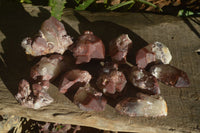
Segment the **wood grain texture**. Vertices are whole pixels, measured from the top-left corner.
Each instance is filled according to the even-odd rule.
[[[42,9],[38,12],[38,7],[26,7],[28,13],[21,9],[15,9],[19,12],[15,13],[8,12],[0,17],[0,30],[3,34],[0,34],[1,44],[4,51],[3,57],[7,65],[6,67],[1,62],[0,74],[1,78],[0,83],[0,114],[12,114],[33,119],[35,120],[77,125],[93,127],[106,130],[148,133],[159,133],[184,132],[188,133],[193,132],[200,132],[200,89],[199,85],[200,81],[200,56],[194,52],[194,51],[200,47],[200,38],[188,25],[186,20],[179,18],[170,16],[149,14],[127,13],[92,13],[84,12],[74,13],[74,11],[68,9],[63,16],[63,22],[69,34],[76,38],[79,34],[88,29],[93,31],[98,36],[103,39],[104,43],[107,44],[109,40],[122,33],[128,33],[133,41],[133,51],[131,51],[130,56],[134,56],[136,50],[138,49],[147,42],[152,43],[156,41],[162,42],[169,47],[173,57],[171,64],[183,70],[188,74],[191,84],[189,88],[174,88],[160,84],[161,94],[166,100],[168,107],[168,117],[150,118],[139,117],[131,118],[127,116],[122,116],[117,112],[108,104],[104,112],[86,112],[82,111],[65,96],[59,93],[56,87],[52,85],[49,90],[50,95],[56,100],[51,105],[37,110],[30,109],[22,107],[18,104],[13,95],[17,93],[17,84],[20,79],[24,77],[27,77],[29,69],[32,64],[26,60],[25,56],[20,49],[20,40],[38,30],[42,21],[47,18],[49,15],[46,9]],[[199,25],[189,20],[189,21],[198,31]],[[31,16],[31,10],[34,15],[34,16]],[[39,17],[34,14],[39,13]],[[129,62],[134,63],[134,59]]]

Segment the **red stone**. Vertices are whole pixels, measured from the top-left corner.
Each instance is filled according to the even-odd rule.
[[[43,90],[47,91],[49,87],[49,83],[50,84],[48,80],[44,81],[38,82],[32,84],[33,95],[34,93],[35,97],[37,95]]]
[[[23,101],[23,99],[28,99],[29,95],[31,94],[31,90],[29,82],[26,80],[22,79],[19,83],[18,88],[18,92],[16,96],[16,97],[18,100],[19,101]]]
[[[123,34],[121,35],[117,38],[111,41],[109,45],[109,53],[113,61],[117,62],[121,62],[122,63],[126,62],[126,58],[128,51],[129,46],[133,43],[132,42],[128,36],[127,34]]]
[[[189,87],[189,80],[187,74],[183,71],[175,67],[168,64],[158,64],[160,65],[155,65],[150,68],[150,72],[160,81],[167,85],[179,88],[184,87]]]
[[[85,31],[84,34],[79,37],[75,44],[75,47],[72,49],[73,55],[76,59],[76,64],[80,64],[85,62],[89,62],[92,58],[99,59],[104,59],[105,57],[105,50],[104,45],[101,39],[94,35],[93,32],[89,31]]]
[[[150,63],[156,61],[156,57],[154,53],[145,48],[143,48],[139,50],[136,55],[136,63],[139,68],[144,68]]]
[[[70,87],[74,85],[75,83],[79,82],[87,84],[91,79],[92,78],[90,74],[89,73],[89,72],[77,69],[73,70],[72,70],[68,72],[66,72],[61,81],[59,88],[61,93],[66,93]]]
[[[129,79],[132,84],[137,87],[141,89],[141,90],[150,94],[160,94],[160,90],[157,79],[152,75],[148,72],[143,69],[135,67],[134,67],[129,74]]]
[[[24,79],[19,82],[18,92],[16,96],[15,96],[18,102],[23,106],[30,108],[37,109],[42,107],[45,106],[49,105],[53,100],[49,95],[47,92],[47,86],[48,86],[46,81],[42,82],[34,83],[31,85],[32,87],[31,89],[30,84],[30,83]]]
[[[64,26],[62,23],[55,18],[54,17],[50,17],[50,18],[43,22],[43,23],[39,32],[39,36],[38,34],[37,36],[32,38],[28,37],[23,40],[22,43],[22,47],[26,50],[26,54],[29,54],[33,56],[39,56],[48,54],[52,53],[56,53],[63,54],[73,42],[70,36],[68,36]]]
[[[131,117],[140,116],[148,117],[152,117],[167,116],[167,105],[165,101],[161,96],[155,95],[151,95],[151,96],[140,93],[138,93],[136,98],[134,97],[132,97],[126,98],[121,101],[117,104],[115,108],[121,114],[127,115]]]
[[[86,87],[80,87],[78,91],[76,93],[74,97],[74,103],[78,105],[80,109],[84,110],[85,111],[103,111],[105,108],[105,104],[106,106],[107,101],[102,95],[102,93],[98,92],[93,88],[89,86],[84,86]]]
[[[159,42],[155,42],[152,44],[150,44],[139,50],[136,55],[136,62],[137,66],[141,68],[145,68],[149,63],[157,61],[162,62],[164,64],[169,64],[172,58],[171,54],[168,48],[168,47],[163,44]]]
[[[35,80],[42,80],[40,81],[47,80],[51,80],[58,76],[59,73],[63,70],[64,66],[63,56],[55,54],[56,55],[52,55],[49,57],[42,57],[40,61],[35,65],[31,68],[30,77]]]
[[[97,80],[97,84],[98,88],[102,90],[104,94],[105,93],[114,94],[117,92],[121,92],[124,88],[127,82],[127,81],[123,73],[119,71],[115,70],[112,71],[108,73],[105,73],[101,75],[100,76]]]

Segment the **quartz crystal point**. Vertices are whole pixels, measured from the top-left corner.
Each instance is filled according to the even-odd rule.
[[[149,63],[156,61],[160,61],[164,64],[169,64],[172,58],[171,54],[168,48],[163,44],[159,42],[155,42],[154,44],[150,44],[143,48],[138,51],[136,55],[136,62],[137,66],[141,68],[145,68]]]
[[[56,53],[63,54],[73,42],[71,38],[67,33],[65,29],[63,24],[55,18],[54,17],[50,17],[50,18],[43,22],[43,23],[40,30],[38,35],[36,37],[32,38],[28,37],[23,40],[21,46],[26,50],[26,54],[29,54],[33,56],[39,56],[48,54],[52,53]]]
[[[76,69],[65,73],[65,74],[61,81],[60,86],[59,88],[61,93],[66,93],[71,86],[78,82],[79,82],[83,83],[88,84],[92,77],[89,73],[89,72],[77,69]]]
[[[78,91],[76,93],[74,97],[74,103],[79,106],[79,108],[85,111],[103,111],[105,108],[105,104],[106,106],[107,101],[102,95],[102,93],[98,92],[93,88],[88,85],[84,86],[86,87],[80,87]]]
[[[130,116],[130,117],[139,116],[152,117],[167,116],[167,105],[165,101],[161,96],[155,95],[151,95],[151,96],[140,93],[138,93],[137,96],[137,98],[131,98],[133,97],[126,98],[118,103],[115,108],[117,108],[115,109],[121,113],[119,114],[124,114]]]
[[[32,79],[37,80],[37,79],[42,80],[49,80],[53,79],[62,71],[64,67],[64,63],[63,58],[61,55],[59,55],[55,54],[57,55],[52,55],[48,58],[46,57],[42,57],[40,61],[35,65],[31,68],[31,70],[30,75]]]
[[[160,90],[157,79],[152,75],[148,72],[143,69],[135,67],[133,67],[129,74],[129,79],[130,81],[134,86],[139,88],[145,92],[149,93],[150,94],[160,94]]]
[[[21,105],[29,108],[38,109],[44,106],[46,106],[53,102],[53,100],[49,95],[47,92],[48,86],[49,88],[49,83],[46,82],[48,81],[40,82],[32,84],[32,90],[29,83],[29,82],[23,79],[19,83],[18,92],[16,96],[15,96],[17,100]]]
[[[109,53],[113,61],[118,62],[124,62],[122,63],[126,62],[126,58],[128,51],[129,46],[133,43],[132,42],[128,36],[127,34],[123,34],[121,35],[117,38],[111,41],[109,45]]]
[[[104,45],[101,39],[94,35],[93,32],[89,31],[85,31],[84,34],[79,37],[75,44],[74,48],[72,49],[73,55],[76,59],[76,64],[80,64],[85,62],[89,62],[92,58],[100,59],[104,59],[105,57],[105,50]]]
[[[100,76],[97,80],[97,84],[98,88],[102,90],[104,94],[105,93],[114,94],[117,92],[121,92],[124,88],[127,82],[127,81],[123,73],[119,71],[115,70],[112,71],[108,73],[101,74]]]
[[[189,80],[187,74],[181,70],[168,64],[158,64],[160,65],[155,65],[150,68],[150,70],[151,74],[155,76],[157,79],[167,85],[179,88],[182,87],[189,87]]]

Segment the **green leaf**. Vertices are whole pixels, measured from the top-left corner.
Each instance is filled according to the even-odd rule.
[[[96,1],[97,0],[86,0],[84,1],[83,2],[83,3],[78,5],[75,9],[78,10],[84,10],[92,4],[92,3]]]
[[[155,8],[159,8],[160,11],[164,11],[163,10],[154,4],[152,4],[152,3],[145,0],[136,0],[139,2],[146,4]]]
[[[49,5],[51,8],[51,16],[53,16],[60,21],[61,19],[62,13],[63,15],[63,10],[65,6],[66,0],[49,0]]]
[[[194,12],[190,11],[189,11],[182,9],[183,10],[179,10],[178,15],[179,16],[189,16],[194,15],[196,14]],[[198,16],[200,13],[200,12],[198,13],[196,13]]]
[[[184,14],[185,10],[183,8],[181,11],[180,9],[177,16],[184,16],[185,12]]]
[[[146,4],[155,8],[157,8],[157,6],[153,4],[152,3],[145,0],[136,0],[142,3]]]
[[[20,0],[21,3],[26,3],[31,4],[33,2],[30,0]]]
[[[76,3],[79,4],[81,0],[75,0]]]
[[[129,1],[120,3],[121,4],[114,5],[107,8],[107,9],[112,11],[123,6],[130,4],[134,4],[136,2],[132,0]]]
[[[129,11],[133,6],[135,3],[135,2],[131,4],[128,8]]]

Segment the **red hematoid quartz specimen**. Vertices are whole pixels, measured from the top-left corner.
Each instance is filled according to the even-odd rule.
[[[55,54],[56,55],[52,55],[48,58],[46,57],[42,57],[40,61],[35,65],[31,68],[31,70],[30,75],[32,79],[37,80],[37,79],[42,80],[49,80],[53,79],[62,71],[64,67],[64,63],[63,58],[61,55]]]
[[[16,96],[15,96],[18,102],[23,106],[30,108],[36,109],[40,108],[44,106],[46,106],[53,102],[53,100],[49,95],[47,92],[47,90],[49,87],[49,83],[48,81],[44,81],[32,84],[32,91],[29,82],[23,79],[19,83],[18,92]]]
[[[106,106],[107,101],[102,95],[102,93],[98,92],[93,88],[88,85],[84,86],[86,87],[80,87],[78,91],[76,93],[74,97],[74,103],[78,105],[80,109],[84,110],[85,111],[103,111],[105,108],[105,104]]]
[[[54,17],[50,17],[50,18],[43,22],[43,23],[40,30],[38,35],[36,37],[32,38],[28,37],[23,40],[21,46],[26,50],[26,54],[29,54],[33,56],[39,56],[48,54],[52,53],[56,53],[63,54],[73,42],[71,38],[67,33],[65,29],[63,24],[55,18]]]
[[[115,108],[122,114],[124,114],[132,117],[137,116],[153,117],[166,116],[167,116],[167,105],[165,101],[161,96],[155,95],[151,95],[151,96],[140,93],[138,93],[137,96],[137,98],[131,98],[133,97],[126,98],[118,103]]]
[[[183,71],[179,69],[168,64],[158,64],[160,65],[155,65],[150,68],[150,72],[159,80],[165,84],[171,86],[179,88],[182,87],[189,87],[189,80],[187,74]]]
[[[160,94],[160,90],[157,79],[152,75],[148,72],[143,69],[135,67],[134,66],[129,74],[129,79],[132,84],[137,87],[144,91],[149,93],[150,94]]]
[[[72,49],[73,55],[76,59],[76,64],[80,64],[85,62],[89,62],[92,58],[100,59],[104,59],[105,57],[105,50],[104,45],[101,39],[100,39],[92,33],[94,32],[89,31],[85,31],[83,35],[80,36],[76,42],[75,47]]]
[[[102,90],[104,94],[105,93],[114,94],[117,92],[121,92],[124,88],[127,82],[127,81],[123,73],[119,71],[115,70],[110,71],[109,73],[105,73],[101,74],[99,78],[97,80],[97,84],[98,88]]]
[[[71,86],[78,82],[79,82],[83,83],[88,84],[92,77],[89,73],[89,72],[77,69],[76,69],[65,73],[65,74],[61,81],[60,86],[59,88],[61,93],[66,93]]]
[[[138,51],[136,55],[136,63],[139,68],[145,68],[148,64],[152,62],[160,60],[158,61],[160,61],[164,64],[169,64],[172,58],[171,54],[168,48],[163,44],[159,42],[154,42],[156,43],[150,44],[148,45]]]
[[[121,35],[117,38],[111,41],[109,45],[109,53],[113,61],[118,62],[122,62],[122,63],[126,62],[126,58],[128,51],[129,46],[133,43],[132,42],[128,36],[127,34],[123,34]]]

